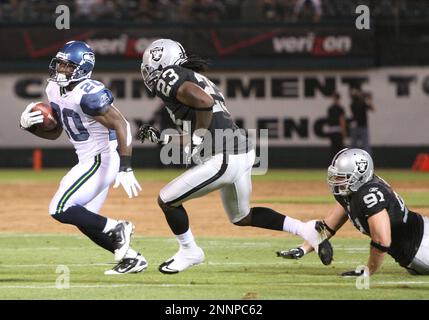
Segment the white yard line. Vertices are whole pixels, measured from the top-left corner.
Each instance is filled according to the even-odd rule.
[[[417,284],[415,285],[422,284],[429,284],[429,281],[379,281],[375,282],[371,282],[371,285],[395,285],[412,284]]]
[[[282,259],[279,258],[277,262],[242,262],[238,261],[234,262],[206,262],[205,264],[209,266],[247,266],[255,266],[259,265],[274,266],[287,266],[289,262],[295,262],[294,260]],[[61,265],[57,263],[49,263],[47,264],[0,264],[0,268],[21,268],[54,267]],[[113,263],[92,263],[88,264],[66,263],[60,263],[64,265],[71,267],[89,267],[108,266],[112,266],[115,264]],[[356,265],[363,264],[363,261],[334,261],[333,264],[351,264]],[[301,264],[306,266],[309,265],[318,265],[322,266],[320,262],[304,262]],[[383,264],[396,265],[396,263],[392,261],[392,262],[387,261]],[[301,262],[303,261],[295,261],[297,262]]]
[[[51,267],[56,267],[59,265],[65,265],[69,267],[82,267],[103,266],[112,266],[115,264],[113,263],[103,263],[83,264],[63,264],[65,263],[60,264],[56,264],[52,263],[53,264],[0,264],[0,268],[4,267],[5,268],[24,268]]]
[[[94,288],[94,289],[130,287],[156,287],[160,288],[167,287],[208,287],[212,288],[217,287],[230,287],[229,283],[221,284],[201,284],[195,283],[197,284],[118,284],[84,285],[70,285],[69,289],[81,289]],[[285,281],[280,283],[258,283],[261,284],[277,286],[315,286],[319,287],[323,286],[330,287],[335,286],[333,287],[343,286],[354,287],[354,282],[345,282],[341,283],[337,282],[316,282],[312,283],[302,282],[289,282]],[[1,285],[0,290],[5,289],[57,289],[56,285]],[[372,281],[370,286],[379,285],[402,285],[406,284],[411,285],[429,285],[429,281],[392,281],[378,282]],[[242,285],[246,286],[248,284],[235,284],[238,285]]]

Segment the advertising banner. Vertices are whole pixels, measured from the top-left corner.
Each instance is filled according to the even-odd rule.
[[[88,42],[96,53],[97,58],[107,58],[136,59],[141,57],[146,47],[153,41],[160,38],[169,38],[181,42],[186,49],[212,59],[237,58],[279,58],[320,59],[338,61],[338,59],[365,58],[371,59],[374,55],[374,37],[372,31],[359,32],[353,25],[342,26],[316,25],[307,26],[287,25],[281,26],[211,27],[178,27],[173,26],[157,27],[94,27],[88,28],[74,27],[69,30],[58,30],[48,27],[19,28],[15,27],[1,28],[0,33],[0,39],[7,44],[0,52],[0,59],[7,60],[20,60],[51,58],[65,42],[72,40],[79,40]]]
[[[370,139],[373,146],[429,146],[429,132],[428,128],[429,110],[428,106],[429,90],[429,68],[386,68],[358,71],[271,72],[229,72],[223,73],[213,72],[207,74],[219,87],[224,94],[227,108],[232,114],[237,123],[247,129],[256,129],[269,128],[270,146],[328,146],[326,118],[327,109],[332,101],[330,95],[337,90],[340,94],[347,118],[351,118],[349,91],[350,87],[361,87],[364,91],[372,94],[375,111],[368,114]],[[0,134],[0,147],[69,146],[66,135],[55,141],[43,140],[19,129],[19,118],[26,105],[33,101],[47,101],[44,92],[46,84],[46,74],[0,74],[0,97],[1,101]],[[135,134],[138,124],[159,121],[153,116],[161,105],[160,99],[148,97],[139,71],[120,73],[94,72],[93,78],[101,81],[112,90],[115,99],[114,103],[130,121]]]

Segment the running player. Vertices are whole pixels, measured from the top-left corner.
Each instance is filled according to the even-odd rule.
[[[64,130],[76,151],[79,161],[64,177],[49,206],[49,212],[53,218],[62,223],[73,225],[98,245],[113,253],[118,264],[111,270],[106,271],[105,274],[123,274],[143,271],[148,265],[143,256],[129,247],[134,225],[127,221],[118,221],[98,214],[107,196],[110,184],[115,181],[114,187],[122,185],[129,197],[137,196],[141,188],[134,176],[131,166],[131,155],[132,151],[130,125],[117,108],[113,107],[113,95],[100,81],[90,80],[95,62],[94,52],[86,43],[78,41],[70,41],[63,46],[52,60],[49,67],[50,71],[46,93],[49,101],[56,114],[59,124],[56,128],[50,131],[44,131],[35,125],[44,121],[40,111],[31,112],[35,103],[29,104],[21,115],[20,127],[39,137],[53,140],[58,138]]]
[[[255,150],[244,133],[237,127],[225,105],[224,97],[215,84],[200,73],[208,64],[202,59],[193,55],[188,56],[180,43],[169,39],[162,39],[152,42],[144,52],[141,70],[144,82],[148,90],[162,99],[172,120],[177,126],[182,128],[182,132],[192,137],[192,142],[188,147],[187,164],[191,158],[199,164],[191,168],[168,184],[160,191],[158,202],[172,231],[176,236],[180,246],[179,251],[172,257],[160,265],[159,271],[166,274],[178,273],[194,265],[202,263],[205,258],[204,252],[196,243],[189,224],[188,215],[183,205],[186,201],[203,196],[216,190],[220,190],[224,208],[231,222],[238,226],[250,226],[288,232],[299,235],[308,240],[315,247],[324,263],[330,263],[331,248],[329,242],[321,240],[315,228],[315,220],[305,223],[264,207],[250,207],[250,199],[252,186],[251,172],[255,159]],[[155,143],[163,143],[168,141],[161,138],[160,132],[152,126],[144,125],[139,128],[142,142],[147,139]]]

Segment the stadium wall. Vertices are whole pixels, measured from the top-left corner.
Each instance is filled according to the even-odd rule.
[[[360,70],[277,72],[213,72],[208,75],[219,87],[225,95],[227,106],[237,122],[247,129],[269,129],[270,167],[324,167],[329,161],[326,131],[326,110],[331,101],[329,97],[335,91],[341,92],[347,116],[350,117],[348,91],[351,86],[360,87],[366,91],[372,92],[376,111],[369,115],[370,137],[378,162],[384,167],[409,167],[418,152],[429,151],[429,131],[426,126],[429,113],[427,102],[429,91],[429,68],[400,67]],[[23,167],[31,165],[31,156],[33,148],[43,148],[44,152],[44,165],[49,166],[68,166],[75,161],[65,134],[55,142],[37,138],[18,128],[18,119],[25,105],[32,101],[46,100],[44,93],[46,75],[42,73],[0,74],[0,95],[2,102],[2,116],[0,120],[0,167]],[[94,73],[94,78],[101,80],[112,90],[116,98],[115,103],[129,119],[135,133],[140,123],[155,121],[152,116],[160,106],[159,100],[148,96],[138,72],[108,73]],[[158,167],[157,150],[135,142],[135,156],[143,161],[137,161],[136,166]]]

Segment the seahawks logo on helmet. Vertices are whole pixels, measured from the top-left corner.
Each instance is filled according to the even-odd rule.
[[[150,52],[152,60],[154,60],[156,62],[160,61],[160,60],[162,57],[163,52],[163,48],[161,47],[156,47],[152,49],[151,48]]]
[[[82,57],[85,62],[90,62],[88,63],[94,64],[95,62],[95,55],[91,52],[85,52],[87,53],[83,53]]]
[[[360,160],[362,161],[356,161],[357,171],[361,174],[365,173],[367,171],[368,167],[368,161],[364,160]]]

